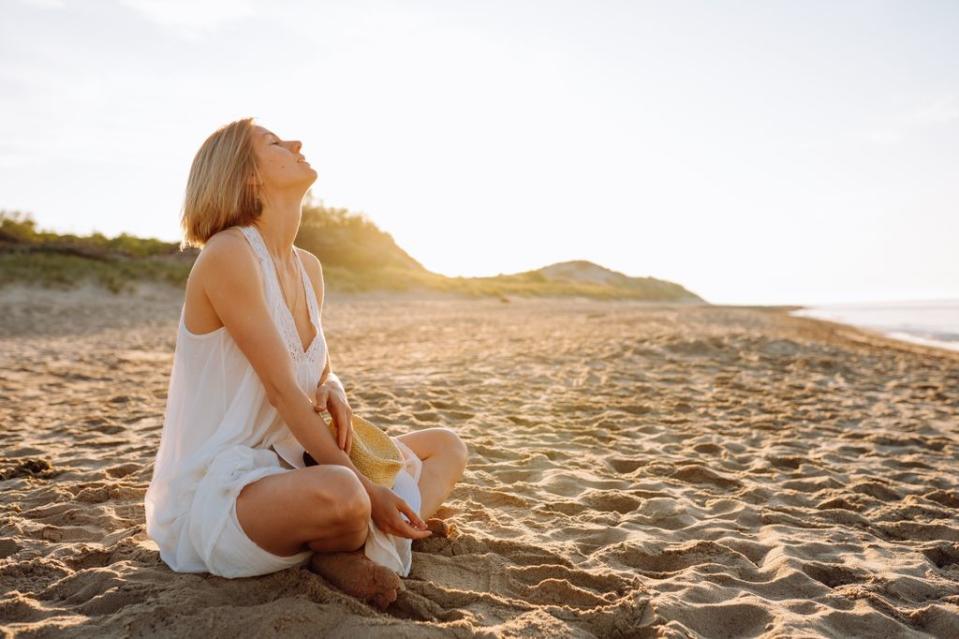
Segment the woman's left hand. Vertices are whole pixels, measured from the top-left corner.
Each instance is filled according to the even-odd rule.
[[[326,381],[322,381],[316,388],[316,401],[314,405],[314,411],[320,413],[325,410],[330,412],[337,434],[337,444],[340,449],[349,454],[351,450],[353,438],[352,427],[352,410],[347,400],[344,390],[337,384]]]

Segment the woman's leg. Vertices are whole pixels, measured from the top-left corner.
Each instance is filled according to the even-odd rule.
[[[290,556],[309,548],[316,550],[353,550],[363,545],[367,536],[370,513],[370,501],[364,487],[352,470],[340,465],[325,464],[266,476],[245,486],[238,496],[236,502],[237,517],[243,530],[254,543],[271,553],[283,556]]]
[[[365,528],[356,532],[349,532],[331,535],[322,537],[308,543],[307,546],[312,550],[316,552],[328,553],[333,552],[345,552],[362,549],[365,543],[368,532],[368,525],[364,524]]]
[[[317,552],[310,559],[310,568],[346,593],[384,609],[396,599],[402,587],[401,579],[391,570],[368,559],[362,550],[369,531],[370,501],[365,489],[352,470],[340,465],[323,464],[266,476],[245,486],[237,498],[237,516],[244,531],[258,546],[277,555],[290,556],[308,548]]]
[[[465,444],[453,430],[442,427],[433,427],[396,436],[422,460],[423,464],[421,476],[418,483],[422,498],[420,516],[424,521],[436,512],[451,492],[464,473],[468,460],[468,450]]]

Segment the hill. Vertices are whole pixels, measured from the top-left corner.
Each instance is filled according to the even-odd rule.
[[[593,298],[680,302],[703,302],[701,298],[677,284],[649,277],[631,277],[584,260],[565,262],[526,272],[485,277],[449,277],[430,271],[396,244],[391,235],[378,228],[367,216],[311,202],[304,205],[302,221],[294,244],[314,253],[322,261],[327,290],[347,292],[382,291],[422,291],[474,296],[577,296]],[[39,230],[31,214],[0,210],[0,287],[16,283],[33,283],[54,288],[70,288],[85,280],[93,280],[116,292],[130,288],[135,281],[158,281],[183,286],[199,250],[191,248],[181,249],[179,243],[123,234],[110,239],[97,232],[85,237]]]
[[[659,299],[675,301],[703,302],[702,298],[675,283],[650,277],[632,277],[585,260],[576,260],[558,263],[534,271],[542,274],[546,279],[563,282],[585,282],[623,291],[633,291],[650,299]]]

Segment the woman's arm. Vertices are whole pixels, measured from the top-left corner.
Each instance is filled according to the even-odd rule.
[[[265,389],[268,400],[276,409],[295,437],[318,463],[343,465],[353,470],[368,491],[372,491],[375,485],[355,468],[346,452],[338,447],[321,416],[314,411],[312,398],[299,387],[290,357],[270,315],[263,292],[261,276],[255,258],[244,238],[236,233],[219,233],[207,243],[197,261],[196,269],[204,285],[203,289],[214,310],[254,369]]]
[[[313,409],[318,412],[329,411],[331,417],[336,430],[336,444],[349,455],[351,451],[353,438],[352,425],[352,410],[346,397],[345,390],[340,380],[332,371],[330,356],[327,350],[326,364],[315,391],[316,398]]]
[[[338,387],[345,395],[345,389],[340,379],[332,369],[331,360],[329,350],[327,350],[327,354],[325,366],[320,378],[318,385],[322,385],[328,382],[332,385]]]

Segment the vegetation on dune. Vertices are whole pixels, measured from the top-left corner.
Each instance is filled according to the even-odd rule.
[[[62,289],[71,288],[85,281],[95,282],[114,292],[119,292],[130,289],[135,281],[156,281],[179,285],[184,284],[198,250],[180,251],[177,243],[148,238],[139,238],[125,233],[110,239],[99,233],[83,236],[38,230],[33,216],[17,211],[10,212],[0,210],[0,287],[16,283],[35,284]]]
[[[363,214],[350,213],[346,208],[330,208],[315,204],[303,206],[303,214],[295,244],[317,255],[324,267],[331,266],[358,272],[366,272],[394,268],[404,272],[408,270],[426,272],[425,268],[397,245],[390,234],[381,230]]]
[[[317,255],[323,265],[327,290],[346,292],[383,291],[414,291],[446,293],[476,297],[537,296],[577,296],[601,299],[701,302],[701,298],[677,284],[653,278],[633,278],[586,261],[564,262],[528,272],[487,277],[448,277],[428,271],[364,215],[311,202],[303,207],[303,216],[295,244]],[[163,282],[182,287],[199,252],[192,248],[181,250],[178,243],[123,234],[109,239],[100,233],[82,236],[39,230],[31,214],[0,210],[0,287],[16,283],[37,284],[53,288],[71,288],[86,281],[97,283],[115,292],[130,290],[137,281]]]

